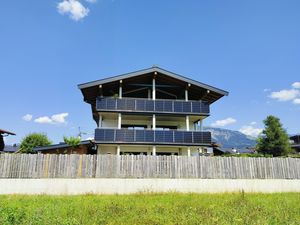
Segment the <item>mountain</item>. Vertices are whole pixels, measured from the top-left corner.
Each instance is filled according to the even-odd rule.
[[[212,137],[213,141],[221,145],[222,148],[229,148],[244,149],[248,147],[254,147],[256,144],[255,138],[250,136],[248,136],[238,131],[235,131],[226,129],[209,127],[205,127],[204,130],[209,131],[212,133]]]

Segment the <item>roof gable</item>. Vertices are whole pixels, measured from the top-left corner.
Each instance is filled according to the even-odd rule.
[[[104,84],[126,79],[131,78],[142,75],[156,72],[170,77],[190,84],[215,92],[221,95],[226,96],[229,94],[228,92],[218,88],[202,83],[186,77],[166,70],[158,67],[152,67],[150,68],[141,70],[116,76],[99,80],[86,83],[85,83],[78,85],[78,88],[82,90],[83,89],[89,88],[94,86],[98,86]]]

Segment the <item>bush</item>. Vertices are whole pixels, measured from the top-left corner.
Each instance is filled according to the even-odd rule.
[[[68,137],[64,136],[63,139],[65,143],[69,145],[73,148],[75,148],[79,146],[81,141],[80,137]]]
[[[20,148],[18,152],[21,153],[36,153],[33,148],[47,146],[52,144],[52,143],[48,138],[46,134],[40,133],[34,133],[27,135],[21,142]]]

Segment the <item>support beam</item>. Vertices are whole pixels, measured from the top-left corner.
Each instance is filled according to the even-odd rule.
[[[191,155],[191,150],[189,146],[187,149],[187,154],[189,158]]]
[[[156,130],[156,116],[157,115],[153,114],[152,121],[152,130]]]
[[[186,131],[189,131],[190,129],[190,122],[188,114],[186,117]]]
[[[122,91],[122,80],[120,80],[119,91],[119,97],[121,100],[123,92]]]
[[[120,113],[118,113],[118,129],[121,129],[122,123],[122,114]]]
[[[98,128],[102,128],[102,122],[103,118],[101,113],[99,116],[99,119]]]
[[[200,131],[203,131],[203,119],[200,119],[199,124]]]
[[[103,90],[102,85],[99,85],[99,96],[102,97],[103,97]]]
[[[153,146],[152,149],[152,155],[155,156],[156,156],[156,146]]]
[[[185,101],[188,101],[188,90],[186,88],[185,93]]]
[[[117,147],[117,155],[120,155],[121,149],[119,144]]]
[[[155,71],[154,76],[152,80],[152,99],[155,100],[156,100],[156,83],[155,76],[157,75],[157,71],[156,73]]]

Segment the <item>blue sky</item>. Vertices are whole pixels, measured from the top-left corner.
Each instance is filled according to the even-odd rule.
[[[63,135],[77,135],[79,125],[87,134],[84,138],[92,137],[96,125],[92,119],[89,105],[84,102],[76,84],[150,67],[155,65],[217,87],[229,91],[230,95],[213,104],[211,116],[203,124],[243,131],[248,134],[257,134],[263,126],[262,121],[269,114],[278,116],[289,133],[300,133],[300,82],[300,62],[300,1],[254,0],[250,1],[196,0],[192,1],[160,0],[143,1],[139,0],[67,0],[41,0],[15,1],[3,0],[0,9],[0,82],[1,86],[0,127],[17,133],[16,137],[7,138],[8,143],[18,142],[29,132],[44,132],[55,142],[62,141]]]

